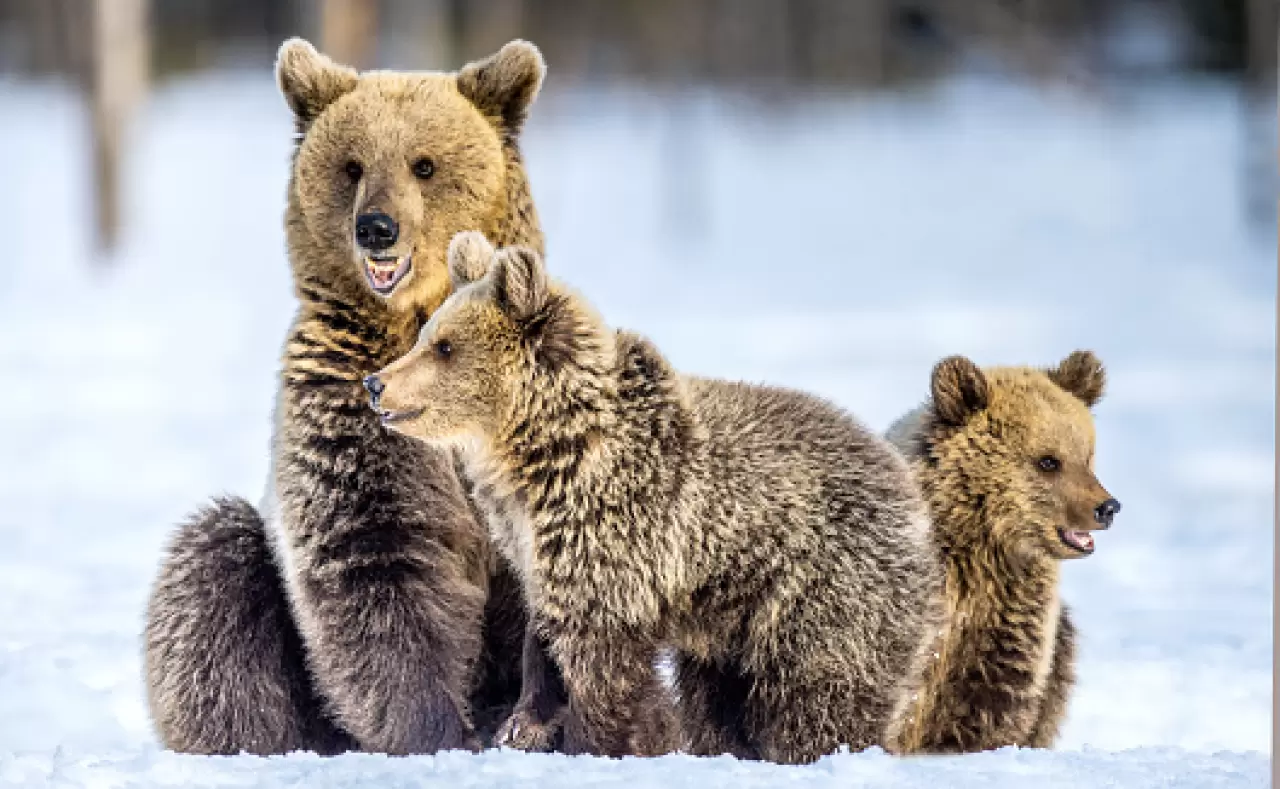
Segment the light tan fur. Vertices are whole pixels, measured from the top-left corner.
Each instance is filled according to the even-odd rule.
[[[905,753],[977,751],[1008,745],[1049,747],[1057,736],[1074,679],[1074,626],[1059,596],[1059,563],[1084,554],[1064,541],[1063,530],[1086,534],[1111,523],[1098,510],[1113,499],[1094,476],[1095,433],[1090,408],[1101,397],[1105,381],[1101,363],[1089,352],[1075,352],[1053,370],[1011,367],[980,370],[964,357],[949,357],[935,367],[930,401],[894,425],[888,435],[909,457],[928,504],[945,569],[946,622],[935,636],[921,689],[899,707],[889,740],[892,749]]]

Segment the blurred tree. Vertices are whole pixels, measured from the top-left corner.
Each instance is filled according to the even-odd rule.
[[[101,251],[115,247],[120,226],[121,186],[120,175],[126,128],[147,90],[149,66],[148,0],[93,0],[91,7],[91,68],[89,76],[90,114],[92,129],[97,239]]]
[[[379,2],[375,0],[320,0],[320,35],[317,43],[321,50],[340,62],[359,68],[367,68],[373,65],[378,29]]]

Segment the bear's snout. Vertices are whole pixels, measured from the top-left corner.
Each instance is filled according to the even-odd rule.
[[[1108,498],[1096,507],[1094,511],[1094,520],[1104,528],[1111,527],[1115,515],[1121,510],[1121,505],[1119,501],[1114,498]]]
[[[355,229],[356,241],[361,246],[372,251],[380,251],[391,247],[398,239],[398,225],[392,217],[384,213],[377,212],[362,214],[356,218]]]

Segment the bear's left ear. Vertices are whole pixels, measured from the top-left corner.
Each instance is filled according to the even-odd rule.
[[[494,278],[495,297],[500,308],[513,319],[523,322],[535,317],[546,307],[550,293],[550,283],[541,257],[534,251],[524,247],[505,247],[498,252],[493,261],[492,274]]]
[[[527,41],[515,40],[505,45],[499,52],[484,59],[467,64],[457,74],[458,90],[487,115],[500,119],[508,132],[513,135],[519,132],[538,93],[545,74],[545,63],[538,48]]]
[[[1093,352],[1085,350],[1077,350],[1064,359],[1057,367],[1047,370],[1046,373],[1053,382],[1091,407],[1102,398],[1105,387],[1105,370],[1101,361]]]
[[[278,52],[275,71],[279,87],[302,132],[326,108],[339,98],[354,89],[358,80],[358,74],[355,70],[338,64],[320,53],[306,39],[292,38],[283,43]]]
[[[456,233],[450,244],[447,255],[449,272],[454,288],[458,289],[483,278],[487,272],[494,255],[495,250],[482,233],[475,231]]]
[[[970,415],[986,408],[989,403],[989,387],[984,374],[970,359],[958,355],[945,358],[936,364],[932,373],[931,390],[933,408],[937,416],[943,423],[956,427],[964,426]]]

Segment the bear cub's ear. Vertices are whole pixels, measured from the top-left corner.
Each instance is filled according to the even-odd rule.
[[[529,248],[515,246],[505,248],[498,252],[493,263],[493,272],[496,301],[502,310],[516,321],[527,321],[536,317],[547,305],[550,294],[550,283],[541,257]]]
[[[1091,407],[1102,398],[1105,388],[1105,370],[1101,361],[1093,352],[1086,350],[1077,350],[1064,359],[1059,365],[1046,371],[1050,380]]]
[[[292,38],[285,41],[279,48],[276,65],[276,78],[281,91],[299,123],[304,126],[312,121],[327,107],[343,95],[353,90],[358,80],[358,74],[355,70],[338,64],[320,53],[306,39]]]
[[[943,423],[958,427],[963,425],[972,414],[986,408],[989,402],[989,390],[987,381],[981,370],[970,360],[963,356],[952,356],[939,361],[933,370],[931,385],[933,407],[938,417]]]
[[[454,288],[457,289],[482,279],[488,271],[495,252],[494,248],[481,232],[474,231],[456,233],[450,244],[447,256],[449,271]]]
[[[513,39],[498,52],[484,59],[467,64],[457,73],[457,89],[484,113],[501,119],[507,130],[512,133],[519,132],[542,83],[545,73],[545,63],[537,47],[526,41]]]

